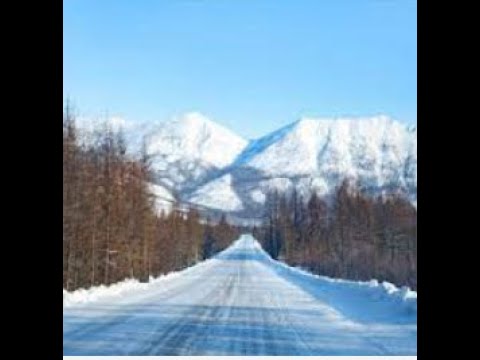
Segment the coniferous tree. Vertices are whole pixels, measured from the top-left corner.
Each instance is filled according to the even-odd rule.
[[[395,194],[374,198],[364,194],[348,180],[344,180],[329,199],[322,199],[314,193],[305,202],[295,189],[289,195],[271,191],[266,195],[265,210],[262,226],[253,228],[256,237],[261,240],[266,251],[274,258],[280,258],[290,264],[307,268],[314,272],[330,276],[359,280],[368,280],[373,278],[390,281],[400,285],[406,285],[416,288],[416,210],[402,194]]]

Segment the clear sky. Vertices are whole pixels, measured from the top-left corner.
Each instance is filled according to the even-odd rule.
[[[99,0],[64,0],[64,96],[72,99],[81,116],[98,116],[106,112],[129,120],[162,121],[184,112],[198,111],[248,138],[256,138],[304,116],[318,117],[387,115],[410,124],[417,124],[417,45],[416,0]]]

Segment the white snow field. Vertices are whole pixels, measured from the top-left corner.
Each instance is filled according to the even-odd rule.
[[[242,235],[233,245],[213,258],[180,272],[156,279],[144,284],[131,281],[105,288],[64,293],[64,355],[303,355],[416,355],[417,323],[417,293],[404,288],[398,289],[389,283],[344,281],[312,275],[271,259],[251,235]]]

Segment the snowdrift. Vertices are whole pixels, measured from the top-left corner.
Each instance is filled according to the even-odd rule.
[[[106,286],[104,285],[96,286],[86,289],[79,289],[70,292],[63,289],[63,307],[68,308],[76,306],[87,305],[94,302],[122,301],[129,302],[134,301],[154,290],[166,290],[177,281],[181,281],[189,272],[196,271],[212,266],[216,259],[212,258],[199,263],[180,271],[168,273],[155,278],[151,276],[148,282],[140,282],[135,279],[128,279]]]

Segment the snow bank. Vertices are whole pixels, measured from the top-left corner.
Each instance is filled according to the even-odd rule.
[[[255,239],[256,244],[254,248],[259,248],[271,264],[277,273],[282,274],[313,294],[317,295],[330,304],[345,310],[356,309],[359,302],[362,302],[365,308],[371,307],[375,318],[384,317],[391,314],[393,309],[397,313],[404,313],[404,315],[417,316],[417,292],[405,286],[400,288],[389,282],[380,282],[374,279],[369,281],[356,281],[334,278],[313,274],[299,267],[292,267],[282,262],[272,259],[261,247]],[[369,314],[353,314],[359,315],[363,318]]]
[[[333,278],[312,274],[300,268],[289,268],[304,276],[310,276],[314,278],[334,284],[342,285],[345,288],[356,289],[362,291],[371,299],[377,301],[385,301],[390,302],[394,305],[397,304],[404,308],[408,312],[417,314],[417,292],[412,290],[408,287],[404,286],[400,288],[391,283],[386,281],[380,282],[375,279],[368,281],[355,281]]]
[[[155,289],[162,290],[166,290],[173,285],[176,280],[186,279],[186,275],[191,273],[205,270],[213,265],[218,261],[217,256],[224,252],[220,252],[210,259],[205,260],[179,271],[172,272],[155,277],[150,276],[149,281],[142,283],[135,279],[128,279],[106,286],[104,285],[96,286],[86,289],[81,288],[70,292],[63,288],[63,307],[68,308],[99,301],[107,301],[123,299],[124,295],[128,295],[128,300],[132,301],[139,298]]]
[[[119,299],[128,294],[135,294],[135,297],[141,296],[156,287],[166,287],[169,283],[195,268],[204,267],[211,264],[212,259],[203,262],[180,271],[168,273],[155,278],[154,277],[150,277],[148,282],[142,283],[135,279],[128,279],[106,286],[104,285],[96,286],[86,289],[80,289],[70,292],[63,290],[63,304],[64,308],[85,304],[87,304],[98,301],[103,301],[115,299]]]
[[[148,287],[150,283],[141,283],[137,280],[133,279],[126,279],[126,280],[107,286],[103,285],[92,287],[88,289],[80,289],[70,292],[63,290],[63,303],[64,307],[69,307],[73,305],[91,302],[108,297],[116,297],[129,292],[144,290]]]
[[[239,246],[243,246],[254,250],[263,258],[263,262],[269,264],[275,272],[314,296],[324,301],[353,318],[368,321],[385,320],[389,318],[395,321],[402,317],[406,318],[417,317],[417,292],[407,287],[398,288],[393,284],[385,281],[381,282],[376,280],[364,281],[355,281],[316,275],[298,267],[292,267],[280,261],[272,259],[257,240],[248,235],[244,235],[228,249]],[[362,309],[361,313],[358,309]]]

